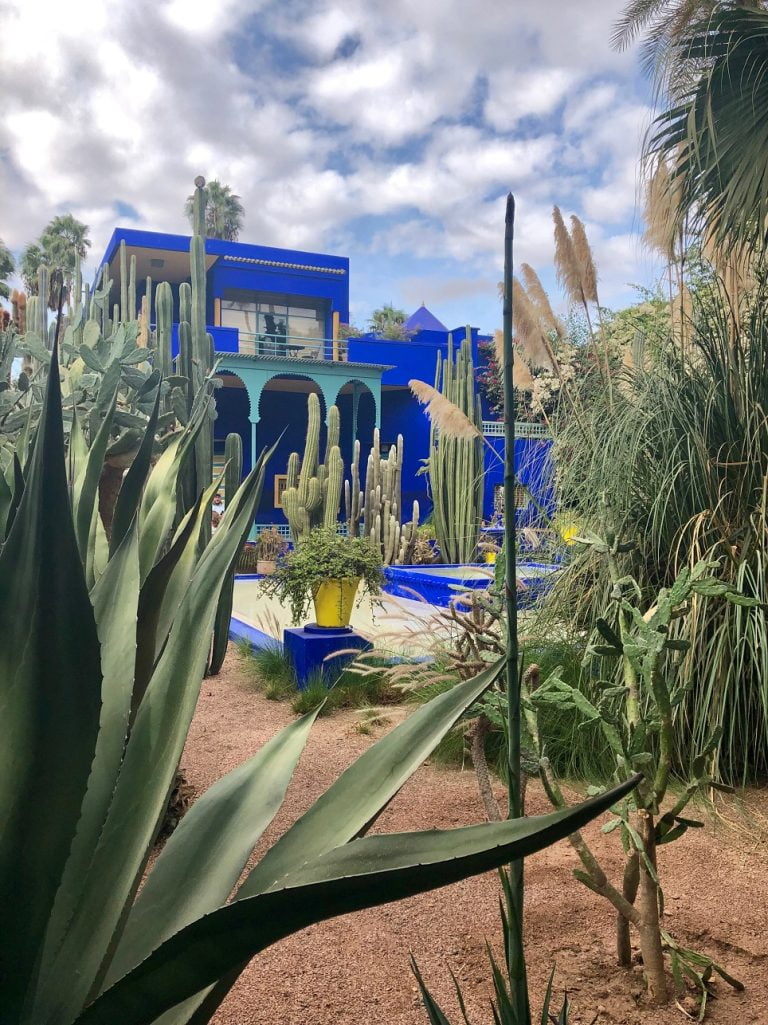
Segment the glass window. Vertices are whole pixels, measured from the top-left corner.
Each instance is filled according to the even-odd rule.
[[[271,293],[264,293],[239,290],[226,290],[221,303],[221,326],[236,327],[243,333],[262,337],[274,342],[286,337],[320,339],[324,338],[328,303],[324,300]]]

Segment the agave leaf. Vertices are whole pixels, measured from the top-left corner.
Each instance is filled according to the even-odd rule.
[[[0,545],[5,540],[6,532],[6,525],[8,521],[8,517],[14,498],[14,491],[8,481],[5,474],[0,471]]]
[[[177,564],[183,557],[196,526],[195,507],[187,515],[182,523],[183,529],[177,535],[167,553],[155,564],[141,587],[138,613],[137,646],[133,708],[134,713],[140,703],[154,671],[157,658],[163,647],[170,629],[170,622],[161,633],[160,618],[164,593]]]
[[[68,475],[73,498],[75,482],[80,478],[86,464],[88,455],[88,448],[77,411],[73,407],[72,412],[72,419],[67,456]]]
[[[222,473],[200,497],[196,505],[187,515],[189,519],[189,533],[185,528],[182,533],[193,541],[176,548],[177,556],[169,560],[170,573],[162,575],[162,596],[154,588],[150,600],[145,606],[142,587],[142,611],[146,608],[152,609],[154,624],[154,650],[151,663],[153,667],[165,644],[199,558],[204,520],[209,516],[210,503],[221,482]],[[143,682],[137,689],[134,702],[134,709],[139,704],[145,688]],[[142,653],[142,658],[149,658],[149,651]],[[186,528],[187,524],[182,522],[182,527]]]
[[[219,529],[204,552],[180,606],[167,643],[136,714],[101,839],[93,859],[84,891],[45,984],[49,1002],[39,1010],[39,1020],[68,1023],[76,1016],[108,968],[127,912],[136,892],[161,819],[196,704],[209,649],[212,626],[221,585],[233,557],[250,525],[261,493],[264,474],[262,460],[248,476],[225,513]],[[197,545],[194,532],[186,543]],[[77,963],[77,974],[70,968]]]
[[[480,674],[428,702],[365,752],[270,849],[238,890],[237,899],[251,896],[270,888],[276,880],[299,867],[306,861],[348,842],[367,828],[466,711],[497,679],[504,666],[503,658]],[[211,991],[201,995],[197,1002],[205,1001],[201,1019],[205,1020],[224,998],[245,965],[241,966]],[[181,1025],[190,1020],[192,1007],[188,1006],[163,1020],[163,1025]]]
[[[203,424],[203,414],[198,407],[184,432],[171,441],[154,466],[145,487],[140,509],[140,558],[142,583],[157,560],[173,524],[177,509],[176,488],[179,474]]]
[[[13,480],[11,500],[7,513],[5,523],[5,538],[9,535],[25,489],[25,480],[20,460],[16,452],[14,452],[13,461]]]
[[[153,410],[148,421],[140,447],[122,482],[115,506],[112,524],[110,551],[114,552],[120,544],[138,510],[144,485],[150,469],[151,459],[155,441],[155,433],[159,411],[160,391],[158,387],[156,394]]]
[[[99,720],[101,672],[98,640],[72,521],[66,475],[59,376],[56,372],[49,374],[37,437],[19,512],[0,555],[0,619],[4,627],[6,643],[0,645],[0,887],[3,926],[0,932],[0,964],[3,970],[3,1022],[16,1023],[42,946],[46,925],[75,831],[95,748]],[[58,365],[55,347],[52,365]]]
[[[254,847],[280,806],[319,709],[291,723],[273,738],[252,758],[219,780],[192,806],[166,844],[128,917],[125,930],[106,980],[108,986],[146,957],[161,943],[180,929],[223,904],[237,882]]]
[[[451,1023],[436,1000],[433,998],[424,981],[414,957],[411,955],[410,959],[411,963],[411,967],[418,984],[424,1006],[431,1025],[451,1025]]]
[[[238,899],[270,889],[277,880],[298,869],[302,864],[348,842],[365,831],[461,716],[495,681],[503,670],[505,662],[501,659],[486,670],[427,703],[365,752],[272,847],[251,873],[238,892]]]
[[[578,806],[541,816],[449,830],[369,836],[336,849],[310,863],[280,882],[280,889],[232,902],[175,934],[140,965],[105,992],[77,1019],[74,1025],[149,1025],[166,1009],[192,995],[197,987],[210,983],[267,946],[311,924],[339,915],[429,891],[532,854],[579,829],[637,784],[638,777]]]
[[[75,908],[81,899],[88,872],[108,811],[124,751],[133,686],[136,649],[136,625],[139,589],[138,538],[134,523],[91,594],[101,651],[103,683],[99,733],[91,772],[76,835],[56,899],[46,940],[46,949],[42,974],[58,949]]]
[[[110,436],[117,398],[117,391],[113,390],[104,417],[99,425],[91,444],[86,462],[74,484],[73,493],[73,506],[76,534],[81,557],[85,562],[88,549],[89,537],[91,532],[93,512],[95,507],[99,481]]]

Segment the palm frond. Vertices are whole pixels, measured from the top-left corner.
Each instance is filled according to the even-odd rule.
[[[675,214],[675,229],[680,230],[684,226],[728,249],[748,245],[762,252],[768,241],[768,14],[763,10],[723,7],[675,44],[675,58],[683,66],[691,66],[699,73],[695,84],[684,98],[656,118],[645,150],[652,161],[668,161],[670,168],[670,187],[680,192]]]

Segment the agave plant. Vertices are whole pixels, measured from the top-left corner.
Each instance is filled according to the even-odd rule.
[[[0,650],[0,902],[4,915],[0,949],[3,1025],[132,1025],[207,1021],[251,955],[291,933],[329,917],[429,890],[527,855],[571,833],[619,799],[632,782],[570,810],[536,818],[444,831],[364,837],[370,824],[455,722],[500,674],[502,662],[423,707],[364,754],[270,850],[231,896],[254,847],[280,805],[316,712],[295,721],[245,763],[212,786],[192,807],[147,874],[147,866],[199,693],[221,586],[241,547],[259,499],[266,464],[263,456],[231,499],[216,534],[206,540],[207,493],[176,526],[179,472],[193,451],[198,414],[150,470],[152,423],[119,496],[111,545],[103,543],[90,464],[100,458],[73,441],[65,452],[59,374],[50,372],[36,438],[26,466],[16,458],[0,561],[0,621],[6,642]]]

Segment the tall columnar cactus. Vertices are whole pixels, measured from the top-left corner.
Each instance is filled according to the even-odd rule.
[[[303,458],[300,463],[298,453],[292,453],[288,462],[286,487],[282,497],[282,506],[290,525],[294,540],[298,541],[309,533],[316,526],[334,527],[337,522],[340,506],[344,468],[339,445],[339,415],[337,407],[331,406],[328,413],[327,440],[324,463],[319,463],[320,417],[320,407],[317,395],[311,392],[308,398],[308,421]]]
[[[235,574],[237,562],[237,557],[231,567],[222,587],[215,621],[211,654],[207,675],[218,675],[226,654],[233,603]],[[231,502],[242,482],[243,456],[242,437],[236,433],[229,433],[225,442],[225,496],[227,503]]]
[[[173,312],[173,300],[171,287],[168,282],[162,282],[157,286],[155,298],[156,340],[156,365],[165,378],[172,374],[172,349],[171,345]]]
[[[183,283],[179,291],[179,371],[186,378],[185,404],[178,393],[173,398],[174,408],[181,417],[185,405],[188,418],[197,402],[206,402],[207,409],[204,423],[195,443],[193,457],[186,467],[181,484],[185,508],[190,508],[200,493],[210,485],[212,479],[213,441],[215,405],[209,380],[213,369],[213,340],[206,332],[206,292],[205,239],[199,226],[204,225],[206,196],[203,177],[195,179],[194,210],[195,233],[191,239],[190,254],[191,284]]]
[[[428,469],[433,501],[435,534],[443,556],[450,563],[465,563],[475,561],[483,510],[484,472],[481,405],[476,393],[470,331],[468,327],[465,338],[455,356],[451,335],[445,362],[438,353],[435,388],[459,408],[478,427],[478,436],[474,438],[453,438],[441,433],[435,425],[431,425]]]
[[[375,543],[380,551],[385,565],[410,563],[419,519],[419,504],[414,501],[411,522],[401,524],[401,491],[403,456],[403,437],[399,434],[396,445],[391,446],[387,459],[382,459],[380,449],[380,431],[375,428],[372,448],[368,458],[364,492],[360,482],[360,443],[355,441],[350,481],[345,481],[345,508],[348,531],[352,537],[361,533]]]

